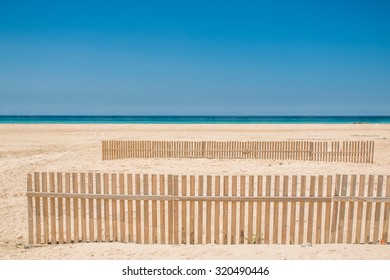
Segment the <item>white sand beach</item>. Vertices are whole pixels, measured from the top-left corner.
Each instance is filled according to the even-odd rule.
[[[390,124],[336,124],[252,125],[163,125],[59,124],[0,124],[0,259],[184,259],[376,259],[390,259],[390,246],[369,244],[359,245],[335,244],[305,245],[147,245],[128,243],[102,243],[28,246],[28,238],[26,186],[26,174],[32,172],[112,172],[193,175],[201,174],[210,175],[310,175],[361,174],[390,175]],[[177,140],[200,141],[204,140],[227,141],[277,141],[300,140],[326,141],[339,140],[363,141],[370,140],[375,141],[374,164],[297,161],[238,159],[131,159],[101,161],[101,140]]]

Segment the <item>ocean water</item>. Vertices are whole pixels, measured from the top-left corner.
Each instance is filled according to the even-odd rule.
[[[3,116],[0,116],[0,123],[19,124],[337,124],[360,123],[369,123],[373,124],[390,123],[390,116]]]

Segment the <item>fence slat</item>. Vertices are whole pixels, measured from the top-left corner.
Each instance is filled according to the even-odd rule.
[[[63,199],[58,197],[58,240],[60,244],[63,244],[64,242],[64,231],[63,214],[64,210],[63,205]],[[58,193],[62,193],[63,192],[63,188],[62,173],[58,172],[57,173],[57,191]]]
[[[262,221],[262,203],[260,202],[256,202],[257,211],[256,212],[256,244],[261,244],[263,240],[262,236],[263,234],[262,229],[261,231]],[[258,176],[257,179],[257,197],[261,197],[262,196],[263,188],[263,176]]]
[[[79,217],[79,202],[77,198],[73,198],[73,222],[74,242],[78,242],[80,241],[79,230],[79,222],[80,224]],[[72,189],[74,194],[79,192],[78,175],[77,173],[72,173]]]
[[[361,237],[362,230],[362,226],[363,208],[363,202],[358,202],[357,207],[357,213],[356,232],[356,236],[355,243],[360,243],[364,242],[364,238]],[[362,174],[359,178],[359,196],[363,196],[364,195],[365,185],[365,176],[363,175]]]
[[[190,244],[195,244],[195,203],[194,201],[190,201],[190,228],[189,226],[190,232]],[[191,175],[190,178],[190,196],[195,196],[195,176]]]
[[[240,215],[239,232],[239,244],[244,244],[245,240],[245,204],[247,204],[243,201],[239,202]],[[246,177],[244,176],[240,176],[240,196],[243,197],[245,196],[246,181]]]
[[[43,231],[44,237],[43,243],[48,244],[49,240],[49,224],[48,205],[48,199],[44,197],[42,200],[43,202],[43,227],[44,233]],[[42,171],[41,176],[42,192],[47,192],[47,173]]]
[[[296,224],[296,202],[291,202],[291,207],[290,226],[290,244],[296,244],[296,237],[295,239],[296,231],[295,232]],[[297,176],[292,176],[292,189],[291,196],[296,197],[297,195]]]
[[[197,219],[198,225],[198,237],[197,244],[203,244],[203,201],[198,201],[198,221]],[[201,175],[199,176],[198,177],[198,194],[199,196],[203,196],[203,176]]]
[[[90,242],[94,242],[95,240],[95,235],[94,216],[94,201],[93,199],[89,199],[88,201],[89,213],[89,224],[88,222],[89,228],[89,240]],[[93,180],[93,175],[92,173],[88,173],[88,192],[89,194],[93,194],[93,185],[94,187]]]
[[[348,216],[347,235],[346,239],[346,243],[351,244],[352,242],[353,224],[354,220],[355,204],[354,202],[349,202]],[[350,191],[349,195],[350,197],[354,197],[356,192],[356,175],[352,175],[351,177],[350,186]]]
[[[287,202],[283,202],[282,205],[282,231],[281,244],[287,244],[287,224],[288,204]],[[288,191],[289,183],[288,176],[283,176],[283,197],[287,197],[288,195]]]
[[[52,244],[56,244],[57,240],[56,218],[56,211],[55,202],[55,198],[50,198],[50,222],[51,228],[50,226],[51,236],[50,243]],[[49,175],[49,188],[51,193],[55,193],[55,179],[54,172],[50,172]]]
[[[137,243],[142,243],[141,230],[141,201],[137,200],[135,201],[136,215],[136,237],[135,239]],[[140,178],[140,174],[136,174],[135,177],[135,193],[136,195],[140,195],[141,191],[141,185]]]
[[[86,215],[86,199],[81,199],[81,231],[82,235],[81,236],[81,240],[82,242],[86,242],[87,240],[87,234]],[[85,177],[85,173],[81,173],[80,176],[80,192],[85,194],[86,192],[86,186]]]
[[[122,242],[126,242],[126,238],[125,221],[125,202],[124,200],[120,200],[119,204],[120,210],[120,241]],[[124,174],[122,173],[120,174],[119,175],[119,193],[120,195],[124,195],[125,191],[124,193],[125,186],[124,188]],[[127,152],[127,148],[125,151]]]
[[[248,202],[248,215],[247,226],[248,230],[247,239],[249,244],[255,244],[256,242],[256,238],[254,234],[253,233],[253,202],[249,201],[251,202]],[[254,176],[249,176],[248,187],[248,196],[250,197],[254,197]]]
[[[173,222],[173,175],[168,175],[168,195],[172,197],[171,198],[168,202],[168,244],[173,244],[173,233],[174,229]]]
[[[220,222],[221,224],[220,217],[220,203],[217,198],[217,200],[215,202],[215,213],[214,232],[214,243],[216,244],[220,244]],[[220,176],[215,176],[215,196],[218,197],[220,196]]]
[[[183,244],[187,244],[187,203],[186,201],[182,201],[181,203],[182,213],[181,232],[182,233],[181,238],[181,243]],[[183,196],[187,196],[187,177],[186,175],[182,175],[181,178],[181,195]],[[187,146],[186,147],[188,150]]]
[[[373,240],[374,244],[378,242],[379,240],[380,221],[381,209],[381,202],[375,202],[375,206],[374,227]],[[378,176],[377,181],[377,190],[376,197],[382,197],[383,181],[383,176]]]
[[[160,236],[161,240],[160,243],[163,244],[167,244],[166,235],[166,211],[165,212],[166,201],[160,201]],[[165,176],[160,174],[159,179],[160,195],[165,195],[166,193]]]
[[[149,244],[150,242],[149,229],[150,225],[149,214],[149,201],[144,199],[143,204],[144,219],[143,217],[144,226],[143,224],[144,230],[144,244]],[[143,195],[149,195],[149,178],[148,174],[144,174],[143,177]],[[145,145],[146,147],[146,142]]]
[[[117,205],[117,201],[116,199],[112,199],[111,202],[111,209],[112,213],[111,217],[112,221],[112,241],[118,241],[118,224]],[[111,189],[110,193],[114,195],[118,194],[117,193],[117,174],[113,173],[112,175],[111,173]]]
[[[236,220],[237,212],[237,203],[233,201],[231,204],[231,213],[232,211],[231,220],[231,243],[229,244],[237,244],[236,236],[236,232],[237,218]],[[237,196],[237,176],[232,176],[232,196]]]
[[[223,244],[228,244],[228,215],[229,217],[228,208],[228,203],[229,202],[225,201],[223,203],[223,230],[222,234],[223,238]],[[229,178],[228,176],[224,176],[223,193],[224,196],[228,196],[229,182]]]
[[[97,226],[97,241],[100,242],[102,241],[102,234],[103,230],[102,225],[102,213],[101,206],[102,202],[101,199],[97,199],[96,202],[96,208]],[[96,173],[95,175],[96,181],[96,194],[101,194],[101,177],[100,173]]]
[[[344,237],[344,230],[345,226],[344,222],[345,218],[345,214],[346,202],[342,201],[341,200],[340,205],[338,227],[337,239],[337,243],[343,243]],[[346,196],[348,185],[348,179],[347,175],[343,175],[342,178],[341,192],[341,196]]]
[[[270,203],[268,200],[265,204],[265,221],[264,238],[264,242],[265,244],[269,244],[270,242],[270,233],[271,229],[270,224]],[[267,175],[266,178],[266,196],[270,196],[271,194],[271,176]]]
[[[179,244],[179,207],[178,203],[180,203],[175,199],[174,198],[173,205],[173,209],[174,229],[174,238],[173,243],[175,244]],[[178,195],[178,177],[176,174],[173,178],[173,197],[177,197]]]
[[[279,229],[279,202],[276,201],[272,204],[274,204],[273,223],[273,244],[278,244],[279,240],[279,235],[278,237]],[[274,175],[274,197],[279,197],[280,180],[280,176],[276,175],[275,177]]]
[[[152,202],[152,244],[156,244],[158,243],[157,228],[157,202],[158,201],[154,200]],[[157,195],[157,175],[153,174],[152,174],[151,178],[152,190],[152,195]]]
[[[316,226],[316,232],[315,243],[318,244],[322,243],[322,239],[323,240],[321,235],[322,231],[322,221],[323,213],[322,215],[323,203],[318,201],[317,206]],[[323,197],[323,193],[324,177],[323,175],[319,175],[318,178],[318,197]]]
[[[369,243],[370,242],[371,230],[372,210],[372,202],[368,202],[366,205],[366,218],[364,236],[364,241],[365,243]],[[368,179],[368,191],[367,196],[372,198],[373,194],[374,180],[374,176],[372,175],[370,175]]]
[[[325,230],[324,243],[326,244],[330,242],[331,226],[331,212],[332,206],[330,202],[326,202],[325,207],[326,207],[325,214]],[[332,179],[333,177],[329,175],[328,177],[327,175],[327,184],[326,197],[331,197],[332,193]]]
[[[382,242],[389,242],[389,226],[390,208],[390,204],[386,204],[384,208],[383,225],[383,231],[382,238]],[[388,197],[390,197],[390,176],[387,176],[386,183],[386,192],[385,196]]]
[[[299,219],[298,238],[298,244],[303,244],[304,236],[304,228],[305,208],[305,202],[300,202],[299,205]],[[301,180],[300,197],[306,197],[306,176],[301,176]]]
[[[308,217],[308,223],[307,238],[307,242],[311,244],[313,243],[313,236],[314,212],[314,202],[312,201],[309,202]],[[309,197],[314,197],[316,184],[316,177],[314,176],[310,176],[310,186]]]
[[[211,242],[211,225],[212,221],[211,212],[211,201],[207,201],[206,204],[206,244],[210,244]],[[207,178],[206,194],[207,196],[211,196],[212,194],[212,176],[208,175]]]
[[[104,233],[105,242],[109,242],[110,240],[110,225],[109,221],[110,217],[109,206],[109,200],[107,199],[108,200],[104,200]],[[103,176],[104,194],[109,194],[109,177],[107,173],[104,173]]]
[[[336,201],[333,204],[332,220],[331,229],[330,243],[335,243],[336,241],[336,237],[337,223],[337,219],[339,212],[339,206],[340,202]],[[340,175],[336,175],[335,181],[335,185],[334,196],[339,196],[340,188]]]

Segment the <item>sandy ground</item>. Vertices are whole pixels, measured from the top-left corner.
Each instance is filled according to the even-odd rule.
[[[124,244],[120,243],[52,245],[28,247],[27,225],[26,174],[35,171],[93,172],[114,172],[168,174],[247,175],[267,175],[364,174],[390,175],[390,125],[377,124],[321,125],[52,125],[22,125],[0,124],[0,259],[282,259],[390,259],[390,246],[386,245],[252,245],[154,245]],[[225,141],[236,140],[240,141],[253,140],[275,141],[295,140],[375,140],[374,164],[334,163],[308,162],[303,161],[191,159],[133,159],[106,161],[101,161],[101,141],[110,139],[123,140],[208,140]]]

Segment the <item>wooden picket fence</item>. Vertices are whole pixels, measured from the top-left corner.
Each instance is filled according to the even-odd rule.
[[[373,163],[374,149],[374,141],[345,141],[341,142],[337,141],[327,142],[303,141],[245,142],[232,141],[228,142],[206,141],[102,141],[102,159],[106,160],[132,158],[208,158],[231,159],[258,159],[297,160],[335,162]]]
[[[108,242],[115,241],[148,244],[279,244],[327,243],[380,243],[385,244],[389,242],[390,187],[390,176],[366,175],[270,176],[154,175],[145,174],[54,173],[31,173],[27,177],[28,225],[30,243],[47,244],[82,242]]]

